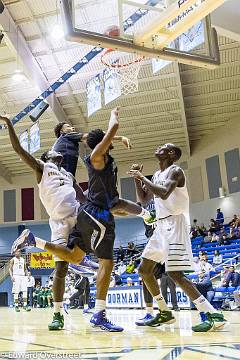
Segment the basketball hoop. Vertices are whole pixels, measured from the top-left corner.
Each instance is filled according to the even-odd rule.
[[[117,75],[113,78],[120,82],[121,90],[123,95],[127,95],[134,92],[138,91],[138,76],[141,64],[145,57],[131,53],[119,52],[112,49],[107,49],[101,57],[101,61],[104,66],[111,70],[112,74]]]

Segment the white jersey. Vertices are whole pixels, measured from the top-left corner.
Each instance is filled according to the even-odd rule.
[[[25,276],[25,270],[24,268],[25,262],[24,258],[20,257],[19,259],[15,257],[12,259],[14,260],[13,267],[12,272],[13,270],[13,276]]]
[[[189,222],[189,197],[186,185],[186,178],[185,183],[183,187],[176,187],[174,190],[166,200],[162,200],[160,197],[154,196],[154,199],[156,211],[156,215],[157,219],[166,217],[170,215],[178,215],[183,214],[185,217],[188,224]],[[155,173],[153,177],[153,183],[157,185],[164,185],[168,177],[169,172],[177,165],[172,165],[166,169],[162,171],[160,170]]]
[[[60,171],[57,166],[53,163],[47,162],[49,163],[44,163],[43,173],[41,181],[38,185],[39,189],[39,195],[42,203],[51,219],[56,220],[61,220],[67,217],[72,216],[76,213],[76,209],[78,208],[78,203],[76,199],[76,193],[73,187],[73,177],[66,171],[62,167]]]

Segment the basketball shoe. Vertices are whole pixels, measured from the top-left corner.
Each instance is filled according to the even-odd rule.
[[[200,312],[201,319],[201,323],[192,327],[192,330],[195,332],[205,332],[219,330],[223,328],[226,324],[228,322],[224,318],[223,314],[219,313],[210,313],[208,312],[203,314],[201,313]]]
[[[174,316],[173,316],[171,311],[163,311],[159,310],[159,311],[153,319],[147,320],[144,323],[144,325],[148,326],[155,327],[166,324],[172,324],[176,322],[176,320]]]
[[[48,325],[49,330],[59,330],[63,329],[64,325],[64,316],[60,314],[60,312],[56,313],[54,313],[52,322]]]
[[[25,305],[24,307],[23,305],[23,310],[27,311],[25,312],[30,312],[31,310],[31,308],[29,306]]]
[[[152,314],[148,313],[142,318],[139,319],[134,323],[138,326],[146,326],[146,323],[144,322],[154,319],[154,316]]]
[[[25,229],[20,235],[13,243],[11,250],[11,254],[13,254],[16,252],[14,251],[20,250],[27,247],[35,247],[36,245],[35,237],[34,236],[29,229]]]
[[[150,225],[151,225],[157,222],[156,213],[156,211],[155,210],[151,210],[150,212],[149,210],[149,216],[144,217],[143,219],[145,224]]]
[[[105,310],[103,310],[96,313],[91,317],[90,321],[90,325],[93,327],[100,327],[102,330],[110,332],[122,332],[124,329],[121,327],[114,324],[109,320],[107,319]]]

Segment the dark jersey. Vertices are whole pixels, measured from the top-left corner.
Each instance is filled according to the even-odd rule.
[[[89,179],[88,186],[88,201],[94,205],[102,209],[107,209],[107,210],[111,208],[117,204],[119,200],[119,195],[117,189],[117,168],[113,158],[108,154],[108,161],[103,170],[95,170],[91,164],[90,155],[85,158],[85,163],[88,170],[88,175]]]
[[[53,150],[62,154],[63,156],[68,155],[76,157],[80,156],[79,155],[79,142],[81,142],[83,134],[74,132],[74,133],[63,134],[58,138],[53,146]]]

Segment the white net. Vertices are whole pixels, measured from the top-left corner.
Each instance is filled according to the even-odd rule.
[[[138,91],[138,75],[140,70],[141,64],[144,58],[138,55],[130,53],[120,52],[109,49],[102,55],[101,60],[106,67],[110,69],[113,74],[116,74],[115,79],[116,82],[120,82],[121,89],[122,95],[127,95]]]

